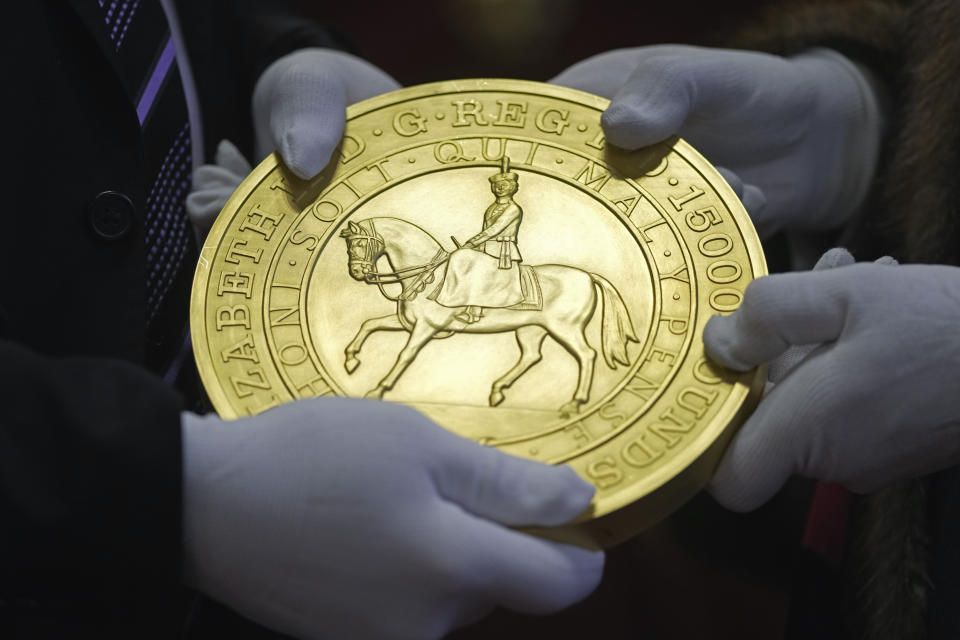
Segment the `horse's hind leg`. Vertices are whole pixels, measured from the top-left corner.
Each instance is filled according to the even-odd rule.
[[[369,319],[363,322],[357,334],[345,349],[345,359],[344,366],[348,373],[353,373],[359,365],[360,362],[357,356],[365,340],[374,332],[382,330],[403,330],[405,329],[401,323],[396,313],[386,316]]]
[[[577,359],[579,366],[579,373],[578,384],[572,400],[564,404],[560,410],[564,416],[568,416],[579,411],[580,407],[588,401],[593,378],[594,368],[597,352],[588,343],[585,336],[583,327],[568,325],[557,331],[551,331],[551,335],[556,339]]]
[[[547,333],[545,329],[536,325],[528,325],[515,330],[516,338],[521,351],[520,358],[516,364],[508,372],[493,383],[489,400],[490,406],[497,406],[504,401],[503,390],[509,387],[531,367],[542,359],[541,350],[542,344]]]

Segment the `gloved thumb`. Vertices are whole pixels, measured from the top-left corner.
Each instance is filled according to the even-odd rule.
[[[601,123],[608,141],[616,146],[631,150],[655,144],[678,133],[692,111],[697,107],[701,84],[700,77],[704,69],[701,59],[673,55],[666,46],[662,52],[650,52],[638,56],[636,67],[619,91],[614,95],[608,108],[602,115]]]
[[[780,356],[771,362],[768,371],[768,381],[774,384],[778,383],[818,347],[819,343],[793,344]],[[855,261],[854,256],[847,250],[843,248],[833,248],[824,253],[813,267],[812,271],[825,271],[831,269],[853,265]],[[897,265],[898,261],[888,255],[875,260],[875,264],[887,266]]]
[[[629,50],[636,59],[636,68],[613,98],[601,120],[608,141],[621,148],[634,149],[655,144],[673,135],[689,136],[690,132],[685,125],[709,123],[710,128],[721,132],[734,125],[738,131],[751,124],[751,115],[777,108],[782,100],[779,93],[761,90],[768,79],[782,77],[793,70],[788,62],[775,56],[674,45],[663,45]],[[697,147],[709,157],[712,146],[710,135],[697,140]],[[753,122],[754,127],[769,127],[763,123]]]
[[[303,49],[277,60],[261,76],[254,90],[253,103],[254,125],[258,157],[264,157],[276,149],[290,169],[301,178],[311,179],[326,166],[343,133],[346,105],[399,87],[396,81],[379,69],[360,59],[343,53],[321,49]]]
[[[276,149],[290,169],[301,178],[308,179],[319,173],[326,165],[343,132],[345,122],[346,96],[345,83],[337,70],[328,65],[312,64],[309,59],[287,57],[275,62],[261,77],[254,91],[253,110],[258,157],[264,157]]]
[[[814,350],[820,345],[815,344],[794,345],[789,348],[779,357],[770,364],[768,371],[768,380],[775,384],[779,382]],[[824,253],[813,267],[812,271],[821,271],[854,264],[855,260],[852,254],[844,248],[837,247],[831,249]]]
[[[797,272],[765,276],[750,283],[745,291],[743,301],[739,308],[728,316],[714,316],[708,321],[703,333],[704,347],[711,360],[736,371],[745,371],[779,357],[791,346],[833,341],[839,337],[846,322],[847,294],[843,280],[833,276],[832,269],[810,272]]]
[[[767,237],[773,233],[768,230],[774,222],[767,211],[767,201],[766,196],[760,188],[752,184],[745,184],[737,174],[725,167],[717,166],[717,170],[739,198],[747,211],[762,237]]]
[[[475,515],[509,526],[556,526],[573,520],[588,507],[595,491],[593,486],[579,477],[570,467],[550,465],[513,456],[456,436],[443,453],[435,458],[434,476],[438,491],[444,498],[459,505]]]
[[[612,102],[602,116],[601,123],[608,141],[617,146],[631,150],[660,142],[679,131],[693,105],[692,94],[696,92],[698,64],[684,64],[682,58],[694,48],[667,45],[616,50],[597,55],[575,64],[548,81],[610,98]],[[688,74],[678,77],[677,72]]]

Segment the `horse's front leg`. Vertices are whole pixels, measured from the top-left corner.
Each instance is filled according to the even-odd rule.
[[[347,372],[352,374],[359,366],[360,362],[357,356],[365,340],[374,332],[382,330],[405,330],[396,313],[391,315],[369,319],[363,322],[357,334],[345,349],[345,361],[344,365]]]
[[[416,356],[421,348],[435,335],[438,329],[423,322],[418,322],[413,328],[406,344],[399,354],[396,362],[389,372],[381,381],[379,385],[365,395],[366,397],[382,399],[385,392],[393,388],[399,378]]]

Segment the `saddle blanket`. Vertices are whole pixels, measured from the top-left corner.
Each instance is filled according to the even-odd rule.
[[[519,265],[521,285],[523,300],[519,303],[510,307],[510,309],[521,310],[542,310],[543,299],[538,277],[533,266]]]
[[[506,308],[518,310],[542,310],[542,294],[536,273],[531,266],[514,263],[510,269],[499,269],[497,261],[480,252],[461,249],[453,254],[442,279],[427,297],[444,306],[455,308],[472,305],[490,308]]]
[[[440,290],[435,299],[439,304],[451,308],[456,308],[472,305],[490,308],[507,307],[520,303],[523,299],[517,262],[512,261],[509,269],[501,269],[499,260],[483,252],[469,248],[460,248],[450,254],[443,280]]]

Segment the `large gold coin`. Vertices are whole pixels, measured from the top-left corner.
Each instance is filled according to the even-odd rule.
[[[259,165],[229,200],[204,245],[193,288],[191,319],[195,353],[204,384],[217,411],[226,419],[256,413],[296,398],[330,395],[370,396],[411,405],[458,434],[515,455],[570,466],[598,488],[591,508],[574,526],[540,533],[586,545],[611,546],[667,515],[706,484],[724,448],[762,389],[762,373],[733,374],[714,367],[705,357],[701,334],[708,317],[736,309],[750,280],[766,273],[759,240],[739,200],[710,163],[678,138],[634,153],[606,146],[599,121],[607,100],[556,86],[516,80],[462,80],[411,87],[352,105],[336,159],[313,182],[300,181],[273,155]]]

